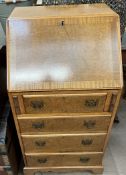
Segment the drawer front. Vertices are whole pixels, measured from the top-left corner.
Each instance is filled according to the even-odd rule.
[[[55,117],[57,116],[44,117],[38,116],[40,117],[36,117],[37,115],[34,117],[19,117],[18,121],[19,121],[20,132],[23,133],[28,133],[47,132],[51,132],[49,133],[56,132],[66,132],[68,133],[76,131],[85,132],[107,132],[108,127],[109,127],[111,116],[107,114],[108,115],[92,115],[74,116],[61,116]]]
[[[50,135],[32,136],[22,136],[24,147],[26,153],[30,153],[53,152],[70,152],[87,151],[102,151],[106,135],[107,134],[91,134],[93,135],[81,134],[59,134]]]
[[[25,167],[24,170],[24,175],[43,175],[43,173],[47,172],[51,173],[52,171],[52,173],[56,172],[57,173],[61,172],[63,173],[70,172],[68,173],[76,172],[80,172],[84,173],[85,172],[89,172],[87,173],[92,172],[94,174],[102,174],[103,172],[103,167],[101,164],[100,166],[98,165],[94,166],[67,166],[63,167],[65,166],[58,167],[60,166],[56,167],[52,167],[54,166],[48,167]]]
[[[78,153],[80,154],[76,153],[78,154],[54,154],[48,155],[50,154],[46,155],[47,154],[41,155],[26,155],[27,165],[28,166],[30,167],[35,166],[41,167],[43,166],[47,167],[54,166],[52,167],[59,166],[90,166],[101,165],[102,159],[102,154],[90,154]]]
[[[23,97],[25,113],[29,114],[46,113],[76,113],[91,112],[95,112],[95,111],[99,112],[104,111],[104,109],[107,93],[95,94],[96,93],[92,93],[88,94],[63,94],[43,95],[39,96],[35,95],[24,95]]]

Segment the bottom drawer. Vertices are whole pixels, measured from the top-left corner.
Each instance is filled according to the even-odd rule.
[[[90,166],[101,165],[102,163],[102,153],[87,153],[61,153],[63,154],[56,153],[52,153],[50,154],[27,154],[26,156],[27,166],[32,167],[32,166],[43,167],[47,167],[54,166],[52,167],[59,166]]]
[[[62,173],[71,172],[86,172],[84,171],[89,172],[91,172],[95,174],[102,174],[103,170],[103,166],[67,166],[65,167],[46,167],[48,168],[44,167],[40,168],[36,167],[30,167],[32,168],[28,167],[25,167],[24,170],[24,175],[43,175],[44,172],[64,172]]]

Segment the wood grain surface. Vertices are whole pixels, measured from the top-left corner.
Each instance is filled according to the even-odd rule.
[[[75,113],[94,112],[100,112],[104,111],[104,108],[107,95],[106,93],[102,93],[96,94],[98,93],[81,94],[77,93],[79,94],[63,94],[57,95],[59,94],[41,95],[25,95],[23,96],[24,106],[26,113],[30,114],[45,113]]]
[[[95,16],[93,15],[100,16],[116,16],[118,15],[105,4],[101,3],[102,4],[98,3],[100,4],[93,4],[91,5],[87,4],[77,5],[70,5],[50,6],[32,7],[28,8],[30,7],[20,8],[21,7],[15,8],[15,9],[11,15],[10,18],[23,19],[28,19],[43,18],[53,17],[52,18],[59,16],[64,16],[68,17],[72,15],[77,16]]]
[[[77,114],[79,115],[72,114],[74,115],[58,116],[45,116],[34,114],[36,115],[23,115],[18,117],[20,132],[24,134],[32,134],[53,133],[57,132],[60,133],[64,133],[81,132],[85,133],[92,132],[107,132],[110,123],[111,117],[112,116],[108,113],[104,114],[99,114],[87,114],[83,115]]]
[[[39,90],[70,89],[103,89],[122,88],[122,81],[121,53],[119,29],[119,16],[104,5],[100,10],[101,5],[70,5],[72,6],[46,7],[39,7],[17,8],[10,17],[7,22],[7,46],[8,68],[8,91],[35,91]],[[100,12],[102,8],[103,12]]]
[[[85,172],[89,173],[90,171],[90,173],[99,174],[101,175],[103,171],[103,167],[102,165],[100,166],[96,165],[98,166],[72,166],[56,167],[51,166],[53,167],[25,167],[24,170],[24,174],[27,175],[37,175],[38,172],[41,175],[43,175],[44,172],[47,172],[45,173],[50,172],[48,173],[54,172],[52,173],[56,172],[56,173],[60,172],[64,173],[69,172]]]
[[[61,166],[95,166],[102,165],[102,153],[95,154],[93,153],[71,153],[64,153],[62,154],[28,154],[28,155],[26,154],[27,165],[30,167],[34,167],[32,166],[39,167],[49,167],[54,166],[52,167]]]
[[[87,134],[78,133],[80,134],[74,133],[70,134],[57,134],[39,135],[22,135],[22,140],[24,147],[25,153],[39,153],[43,152],[47,153],[56,152],[75,152],[80,151],[78,152],[91,151],[100,151],[100,153],[103,149],[104,144],[106,136],[106,133],[99,133]]]

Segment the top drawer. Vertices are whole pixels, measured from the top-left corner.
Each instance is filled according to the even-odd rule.
[[[19,99],[19,106],[23,106],[23,110],[24,110],[22,113],[32,114],[43,113],[43,114],[48,113],[54,114],[59,113],[76,113],[95,112],[102,112],[105,110],[106,106],[107,93],[76,93],[74,94],[49,94],[31,95],[23,95],[22,98]],[[22,99],[22,103],[21,104],[20,99]]]

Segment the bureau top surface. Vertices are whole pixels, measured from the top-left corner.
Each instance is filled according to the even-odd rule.
[[[24,7],[19,7],[15,8],[13,12],[11,13],[10,18],[20,19],[21,18],[26,19],[30,19],[50,17],[59,17],[64,16],[62,17],[69,16],[83,16],[92,15],[90,16],[99,15],[107,16],[111,15],[115,15],[117,14],[106,5],[104,4],[86,4],[84,5],[61,5],[57,6],[51,5],[53,6],[48,6]]]
[[[111,10],[110,8],[103,4],[93,4],[91,5],[73,5],[41,7],[28,7],[16,8],[12,13],[7,22],[7,41],[8,87],[8,91],[30,91],[53,90],[62,89],[66,90],[89,89],[105,89],[122,88],[122,70],[121,55],[119,21],[118,15]]]

